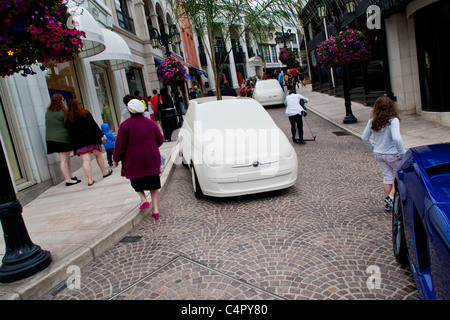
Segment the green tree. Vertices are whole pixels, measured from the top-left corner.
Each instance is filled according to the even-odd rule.
[[[177,21],[184,21],[189,20],[194,33],[201,38],[205,48],[205,52],[208,56],[212,64],[216,86],[217,98],[221,100],[220,86],[221,76],[223,69],[225,60],[239,40],[242,39],[245,33],[252,35],[254,40],[259,44],[264,42],[272,28],[273,32],[284,22],[291,22],[295,16],[297,0],[169,0],[172,10],[176,15]],[[216,37],[222,38],[223,44],[231,43],[230,47],[225,49],[224,55],[218,60],[215,54]]]

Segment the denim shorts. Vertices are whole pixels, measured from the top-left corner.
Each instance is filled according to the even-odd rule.
[[[375,154],[375,158],[381,168],[383,176],[383,184],[393,184],[395,180],[395,176],[394,173],[400,165],[402,160],[398,159],[397,155],[379,154]]]

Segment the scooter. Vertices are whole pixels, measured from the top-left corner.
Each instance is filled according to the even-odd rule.
[[[308,122],[306,117],[307,113],[306,110],[307,110],[305,105],[305,101],[304,99],[300,99],[300,104],[305,111],[303,113],[302,111],[302,116],[303,116],[311,134],[313,138],[314,139],[304,139],[304,141],[314,141],[316,140],[316,136],[314,135]]]

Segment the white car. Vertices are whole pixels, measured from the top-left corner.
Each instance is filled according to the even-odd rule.
[[[253,93],[253,98],[264,106],[273,105],[283,105],[285,100],[285,94],[282,88],[279,83],[276,79],[269,79],[267,80],[259,80],[256,84]]]
[[[219,101],[215,100],[199,103],[191,99],[183,124],[179,133],[179,153],[184,164],[188,166],[191,171],[194,193],[198,197],[205,195],[216,197],[226,197],[257,193],[287,188],[291,186],[296,182],[298,170],[297,154],[285,135],[277,126],[262,105],[252,98],[234,98]]]

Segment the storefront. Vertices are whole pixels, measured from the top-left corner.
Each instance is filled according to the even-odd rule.
[[[429,121],[446,126],[450,126],[449,84],[450,80],[445,74],[450,67],[446,51],[445,35],[450,14],[450,2],[442,0],[421,0],[377,1],[380,12],[380,27],[371,29],[367,25],[367,8],[373,1],[357,1],[355,14],[345,14],[341,16],[341,28],[350,27],[363,32],[369,40],[371,51],[371,59],[367,63],[347,67],[351,88],[351,99],[364,103],[370,106],[378,96],[386,94],[395,100],[401,113],[416,114]],[[325,39],[323,20],[301,13],[306,33],[308,53],[311,70],[313,90],[324,92],[334,95],[343,96],[341,68],[335,68],[331,71],[321,67],[317,60],[315,50],[318,44]],[[336,34],[336,23],[327,23],[328,35]],[[306,8],[313,11],[318,2],[309,1]]]
[[[440,1],[431,4],[414,12],[414,21],[417,49],[417,56],[420,78],[420,90],[421,94],[422,110],[433,112],[450,112],[450,92],[448,89],[450,86],[450,79],[447,74],[450,69],[450,63],[448,58],[447,45],[444,30],[448,30],[448,23],[450,16],[450,3],[447,1]]]
[[[47,155],[45,139],[45,113],[50,101],[51,96],[56,93],[62,94],[66,101],[77,97],[82,103],[83,107],[90,111],[99,125],[106,123],[110,124],[111,131],[117,131],[122,107],[120,103],[124,95],[122,69],[130,67],[133,63],[133,57],[126,43],[120,36],[105,28],[84,8],[76,17],[80,29],[86,33],[83,49],[76,60],[62,63],[49,62],[45,66],[47,70],[41,70],[38,66],[32,67],[36,74],[25,77],[19,74],[0,79],[0,139],[7,158],[9,170],[17,192],[27,189],[31,186],[45,189],[52,185],[60,182],[62,178],[59,168],[59,160],[56,154]],[[73,171],[82,165],[80,160],[76,157],[72,157]]]

